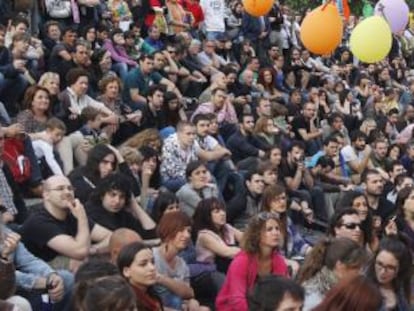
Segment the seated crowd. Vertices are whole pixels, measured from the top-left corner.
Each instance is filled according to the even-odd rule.
[[[393,36],[393,47],[386,59],[373,65],[358,61],[348,48],[349,35],[360,19],[354,16],[344,21],[344,42],[330,55],[314,56],[299,42],[301,17],[286,4],[276,1],[268,15],[257,18],[245,12],[241,0],[107,0],[75,0],[15,1],[3,0],[0,9],[0,310],[113,311],[139,310],[238,311],[281,310],[349,311],[412,311],[412,254],[414,250],[414,73],[414,20],[403,33]]]

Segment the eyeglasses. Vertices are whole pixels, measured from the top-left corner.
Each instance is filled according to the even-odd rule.
[[[272,219],[279,219],[279,215],[277,213],[273,212],[260,212],[257,216],[259,220],[266,221]]]
[[[49,189],[49,191],[62,191],[67,190],[72,192],[76,189],[72,186],[57,186],[59,187]]]
[[[346,223],[348,224],[344,224],[340,225],[350,230],[355,230],[356,228],[361,229],[361,224],[359,223]]]
[[[386,272],[390,272],[395,273],[397,271],[398,267],[391,265],[387,265],[379,261],[376,261],[375,263],[375,267],[378,269],[384,270]]]

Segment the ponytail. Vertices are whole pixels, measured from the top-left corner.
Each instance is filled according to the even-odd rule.
[[[334,269],[338,261],[348,266],[357,266],[361,267],[366,263],[367,257],[366,251],[359,244],[352,240],[345,238],[325,238],[313,248],[307,256],[298,277],[299,283],[303,283],[311,278],[315,275],[324,267],[330,270]]]
[[[326,237],[312,248],[312,249],[307,255],[298,276],[297,280],[301,284],[314,276],[318,272],[321,270],[325,263],[326,254],[328,247],[332,242],[331,238]]]

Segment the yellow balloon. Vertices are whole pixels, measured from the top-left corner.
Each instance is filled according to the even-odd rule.
[[[351,34],[350,41],[350,47],[353,54],[361,61],[367,63],[374,63],[383,60],[388,54],[392,45],[392,35],[391,30],[387,22],[383,17],[377,16],[372,16],[364,20],[355,27]]]

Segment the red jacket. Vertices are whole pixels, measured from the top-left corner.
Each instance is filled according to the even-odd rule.
[[[244,251],[241,251],[233,260],[228,270],[225,282],[216,299],[216,311],[248,311],[247,294],[253,287],[256,281],[258,274],[258,260],[257,256],[250,255]],[[274,252],[272,260],[272,274],[280,276],[288,277],[288,270],[285,262],[285,258],[277,252]]]

